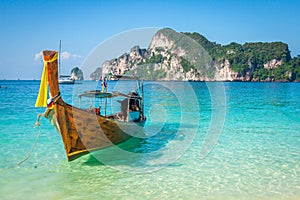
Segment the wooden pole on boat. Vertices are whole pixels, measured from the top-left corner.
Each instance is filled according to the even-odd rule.
[[[104,116],[106,116],[107,102],[107,98],[105,98],[104,112]]]
[[[51,97],[55,97],[60,93],[58,81],[58,62],[56,58],[56,60],[52,62],[48,62],[46,61],[49,61],[54,57],[57,52],[55,51],[45,50],[44,52],[43,50],[43,55],[44,61],[47,62],[48,82],[49,83],[50,93]],[[68,130],[66,122],[65,108],[63,106],[59,106],[55,105],[55,113],[59,127],[60,132],[62,137],[67,154],[68,156],[71,151],[71,145],[69,141],[68,134]],[[61,103],[64,104],[64,103],[60,97],[57,101],[57,103]]]
[[[106,116],[107,102],[107,98],[105,98],[105,105],[104,112],[104,116]],[[105,87],[105,92],[107,92],[107,87]]]
[[[59,42],[59,46],[58,59],[58,74],[62,73],[61,72],[61,56],[60,58],[61,54],[61,39]]]
[[[144,118],[144,81],[142,80],[141,88],[142,90],[142,114]]]
[[[79,108],[81,108],[81,95],[79,98]]]
[[[51,97],[54,97],[59,94],[60,90],[59,91],[58,76],[58,64],[57,59],[56,61],[47,63],[48,77],[48,82],[49,84]],[[43,50],[43,55],[44,59],[46,62],[52,59],[57,52],[55,51],[45,50],[44,52]]]
[[[129,108],[130,110],[129,105],[130,99],[128,97],[127,102],[127,117],[126,122],[129,122]]]

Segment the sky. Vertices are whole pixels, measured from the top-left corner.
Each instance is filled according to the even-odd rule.
[[[129,49],[130,45],[139,45],[146,49],[151,40],[151,32],[160,28],[168,27],[180,32],[198,32],[210,40],[224,45],[233,42],[243,43],[260,41],[264,42],[281,41],[288,44],[292,56],[300,55],[300,0],[253,0],[249,1],[235,0],[210,0],[180,1],[176,0],[126,1],[79,0],[69,1],[56,0],[22,1],[17,0],[13,1],[3,0],[0,4],[0,79],[30,79],[40,79],[43,66],[41,56],[41,51],[47,49],[58,50],[60,39],[62,43],[61,64],[61,73],[68,74],[73,67],[84,68],[87,60],[99,46],[112,44],[112,39],[125,34],[132,33],[130,39],[121,39],[114,49],[119,48],[119,52],[108,49],[100,52],[98,64],[99,68],[104,60],[109,60],[122,54],[120,50]],[[148,30],[144,33],[138,30]],[[86,78],[90,74],[85,74]]]

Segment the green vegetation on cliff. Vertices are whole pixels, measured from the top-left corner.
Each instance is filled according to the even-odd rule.
[[[160,54],[156,54],[152,56],[149,58],[148,57],[144,63],[161,63],[163,60],[163,56],[159,53]]]
[[[145,80],[160,80],[165,78],[166,76],[166,72],[162,69],[161,68],[157,70],[153,70],[154,68],[157,64],[153,62],[152,63],[148,62],[150,63],[142,64],[142,63],[137,66],[139,66],[134,73],[140,77],[141,78]],[[132,75],[132,71],[129,71],[124,74]]]
[[[221,45],[214,42],[211,42],[203,36],[198,33],[183,33],[190,37],[199,43],[210,55],[213,61],[217,62],[224,59],[228,59],[231,69],[239,73],[245,77],[246,73],[250,74],[251,78],[262,81],[264,80],[285,81],[289,81],[300,80],[300,57],[291,58],[289,48],[288,50],[288,45],[282,42],[273,42],[269,43],[265,42],[256,42],[246,43],[242,45],[237,43],[233,42],[227,45]],[[281,63],[274,67],[264,67],[265,64],[273,60]]]
[[[182,65],[184,72],[187,72],[191,69],[195,69],[195,66],[191,64],[188,60],[182,57],[180,59],[180,64]]]

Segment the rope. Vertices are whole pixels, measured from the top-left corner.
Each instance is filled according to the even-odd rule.
[[[54,104],[58,101],[59,98],[61,98],[60,93],[60,91],[55,97],[51,98],[48,100],[50,102],[47,104],[47,108],[49,109],[53,108]]]
[[[40,114],[37,116],[37,120],[34,126],[35,129],[38,125],[39,129],[39,130],[34,142],[34,143],[30,151],[26,157],[18,163],[17,162],[17,166],[19,166],[25,162],[25,161],[29,159],[33,151],[36,146],[36,145],[41,133],[41,128],[40,124],[39,120],[40,122],[40,117],[43,116],[44,116],[44,114]]]
[[[33,145],[30,151],[26,157],[21,161],[18,163],[17,162],[17,166],[19,166],[27,160],[29,159],[33,151],[36,146],[38,140],[41,133],[41,128],[39,128],[39,130]],[[40,127],[39,124],[38,126]]]

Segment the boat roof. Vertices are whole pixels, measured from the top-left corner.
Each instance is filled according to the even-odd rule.
[[[89,90],[91,91],[86,91],[83,93],[78,95],[80,96],[79,97],[97,98],[111,98],[121,96],[128,98],[135,99],[141,99],[141,97],[136,95],[133,93],[126,94],[118,92],[103,92],[99,90]]]
[[[83,97],[98,98],[110,98],[114,97],[113,93],[109,92],[103,92],[99,90],[93,90],[89,91],[85,91],[84,93],[80,94],[79,93],[79,97]]]
[[[110,75],[110,77],[124,80],[139,80],[139,76],[133,74],[131,75]]]

